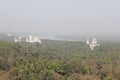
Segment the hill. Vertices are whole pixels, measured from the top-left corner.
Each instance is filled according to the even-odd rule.
[[[0,79],[5,80],[120,80],[120,70],[119,72],[120,64],[120,44],[118,43],[114,43],[102,42],[100,47],[95,48],[94,52],[90,50],[89,46],[88,46],[83,42],[75,41],[58,41],[48,40],[44,40],[43,39],[42,44],[34,43],[35,44],[27,43],[12,43],[1,41],[0,42]]]

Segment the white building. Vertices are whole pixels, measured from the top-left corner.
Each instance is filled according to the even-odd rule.
[[[10,35],[12,34],[7,34],[8,37],[12,36]]]
[[[95,46],[96,47],[101,45],[97,43],[97,39],[93,38],[91,42],[90,43],[89,39],[86,40],[86,44],[89,45],[91,50],[94,50]]]
[[[91,43],[95,45],[97,44],[97,40],[94,38],[93,38]]]
[[[87,45],[91,44],[90,43],[89,39],[87,39],[86,42]]]
[[[22,38],[20,37],[15,37],[14,40],[14,42],[21,42],[22,40]]]
[[[36,42],[41,43],[41,40],[37,37],[35,37],[31,35],[30,34],[27,38],[26,36],[26,42],[35,43]]]

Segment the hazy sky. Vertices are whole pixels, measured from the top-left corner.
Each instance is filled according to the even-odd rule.
[[[54,33],[73,34],[120,34],[120,0],[0,0],[0,31],[15,31],[26,32],[24,31],[31,32],[42,32],[47,33],[51,32]]]

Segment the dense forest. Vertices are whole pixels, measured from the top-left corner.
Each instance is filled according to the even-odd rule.
[[[89,46],[87,46],[84,42],[76,41],[58,41],[46,40],[42,40],[42,44],[34,43],[35,44],[27,43],[12,43],[8,42],[0,41],[0,80],[120,80],[120,43],[112,42],[101,42],[101,46],[95,48],[94,52],[90,50]]]

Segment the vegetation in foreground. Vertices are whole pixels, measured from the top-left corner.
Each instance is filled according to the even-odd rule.
[[[120,43],[100,43],[102,44],[101,46],[96,48],[95,51],[91,51],[88,46],[83,43],[84,42],[56,41],[44,40],[42,44],[38,44],[20,43],[9,43],[1,41],[0,42],[0,80],[120,80]]]

